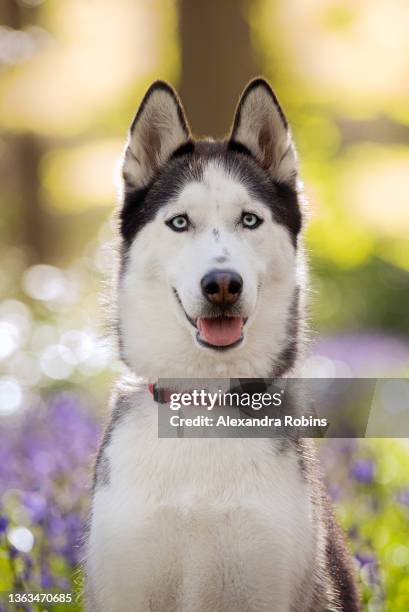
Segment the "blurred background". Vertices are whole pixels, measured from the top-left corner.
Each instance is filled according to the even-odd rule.
[[[269,79],[288,115],[298,148],[310,213],[307,241],[312,273],[311,306],[313,346],[305,371],[325,376],[408,377],[409,363],[409,6],[407,0],[208,0],[204,2],[189,0],[2,0],[0,7],[0,237],[0,591],[18,586],[62,589],[80,586],[80,541],[88,506],[87,489],[110,384],[121,369],[104,326],[103,286],[112,271],[111,243],[114,237],[115,171],[129,125],[146,88],[156,77],[170,81],[181,94],[194,134],[222,136],[230,127],[237,98],[247,81],[260,73]],[[340,440],[322,443],[322,457],[339,517],[349,534],[368,610],[409,610],[409,445],[400,440]]]

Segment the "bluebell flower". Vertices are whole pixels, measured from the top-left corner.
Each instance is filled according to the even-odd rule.
[[[19,551],[12,545],[10,545],[8,549],[8,554],[10,559],[13,560],[17,558],[19,554]]]
[[[39,522],[46,516],[47,512],[47,500],[40,494],[36,492],[27,492],[23,494],[22,502],[24,506],[28,511],[33,522]]]
[[[369,564],[376,563],[376,561],[375,557],[371,554],[367,553],[364,553],[360,552],[362,553],[357,553],[356,552],[355,557],[361,567],[362,567]]]
[[[405,490],[400,491],[397,496],[397,499],[399,503],[405,506],[409,506],[409,489],[405,489]]]
[[[375,467],[374,462],[370,460],[358,459],[352,463],[350,471],[351,476],[357,481],[362,483],[369,484],[373,482],[375,473]]]
[[[48,569],[49,568],[43,567],[41,571],[40,582],[40,584],[41,588],[45,589],[49,589],[53,587],[54,586],[54,582],[53,578]]]
[[[82,402],[78,396],[72,393],[57,393],[47,401],[27,411],[18,427],[4,423],[0,429],[0,495],[8,491],[22,492],[12,496],[12,502],[31,522],[36,535],[35,545],[29,554],[21,553],[7,542],[6,550],[11,560],[19,559],[19,563],[14,564],[16,575],[12,577],[16,584],[23,580],[25,587],[33,589],[62,585],[69,591],[72,572],[78,565],[80,558],[80,544],[86,518],[88,494],[93,462],[98,442],[100,427],[98,420]],[[9,524],[6,515],[0,511],[0,534],[5,532]]]
[[[5,533],[6,530],[8,526],[8,520],[6,516],[0,516],[0,534]]]

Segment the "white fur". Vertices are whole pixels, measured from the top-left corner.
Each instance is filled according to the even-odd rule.
[[[300,475],[295,455],[274,455],[274,442],[270,440],[214,439],[157,439],[157,414],[150,396],[145,392],[138,404],[138,410],[130,413],[115,431],[108,453],[113,477],[111,485],[96,490],[88,556],[89,587],[94,595],[94,610],[114,612],[290,612],[294,585],[302,581],[313,561],[314,549],[310,501],[306,484]]]

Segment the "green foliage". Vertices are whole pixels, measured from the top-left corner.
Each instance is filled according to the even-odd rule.
[[[407,441],[381,439],[356,441],[352,440],[325,441],[321,443],[321,453],[330,488],[336,501],[336,510],[341,523],[349,537],[349,545],[356,556],[361,587],[368,610],[402,612],[406,612],[409,604],[409,493],[407,469],[409,458],[409,447]]]

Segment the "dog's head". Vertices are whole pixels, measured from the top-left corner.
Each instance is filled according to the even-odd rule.
[[[239,102],[229,140],[223,141],[193,141],[182,107],[174,90],[163,82],[155,82],[147,92],[131,126],[123,164],[123,202],[120,219],[123,261],[119,287],[119,327],[123,357],[134,370],[149,377],[164,376],[268,375],[289,341],[289,319],[296,311],[298,244],[301,220],[297,189],[297,160],[286,118],[272,90],[264,80],[258,79],[248,85]]]

